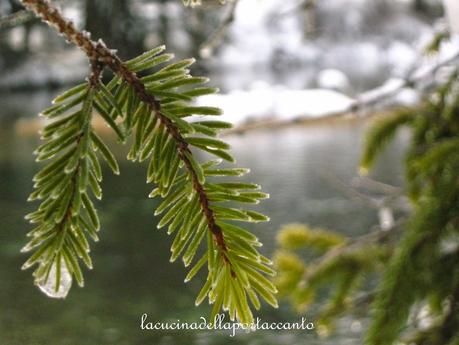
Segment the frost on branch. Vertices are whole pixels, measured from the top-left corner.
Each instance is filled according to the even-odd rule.
[[[72,277],[67,267],[63,258],[62,257],[60,264],[54,263],[51,268],[49,274],[47,278],[45,277],[35,282],[39,289],[49,297],[54,298],[65,298],[70,290],[72,283]]]

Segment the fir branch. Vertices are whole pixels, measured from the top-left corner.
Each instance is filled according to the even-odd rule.
[[[332,320],[344,313],[356,309],[359,304],[366,303],[369,299],[350,298],[353,292],[364,289],[364,282],[370,274],[381,270],[385,261],[392,255],[392,241],[398,236],[404,225],[404,219],[399,219],[393,227],[386,231],[379,229],[368,234],[354,238],[347,239],[330,231],[311,229],[303,225],[292,224],[284,227],[279,234],[278,241],[282,249],[276,253],[274,261],[279,274],[275,281],[282,295],[288,295],[297,309],[304,312],[313,302],[317,303],[318,321],[323,327],[330,328]],[[321,306],[318,302],[325,286],[332,287],[328,302]],[[306,255],[309,264],[304,264],[299,254]]]
[[[414,203],[415,211],[408,224],[406,232],[388,266],[382,278],[382,282],[374,303],[374,316],[367,335],[366,343],[370,345],[393,344],[407,326],[412,326],[408,319],[415,303],[429,303],[432,315],[438,322],[435,326],[421,333],[421,338],[413,339],[414,343],[431,340],[436,344],[449,344],[452,337],[457,337],[457,331],[453,330],[457,321],[457,317],[450,318],[447,314],[444,318],[445,310],[444,306],[457,296],[458,267],[457,252],[457,223],[459,192],[457,183],[459,160],[457,153],[458,137],[457,119],[452,114],[457,112],[457,75],[455,72],[448,82],[441,86],[424,106],[424,110],[414,114],[408,124],[413,132],[410,150],[406,156],[406,177]],[[454,246],[447,249],[445,243]],[[452,312],[457,314],[457,309]]]
[[[442,230],[447,222],[447,218],[440,218],[442,213],[437,206],[429,204],[429,211],[423,208],[411,224],[409,230],[391,261],[389,267],[383,276],[383,280],[375,302],[375,314],[370,328],[367,335],[366,343],[372,345],[390,345],[395,341],[400,333],[405,327],[412,304],[424,296],[429,288],[427,280],[430,274],[422,272],[431,272],[433,263],[436,262],[438,254],[436,248],[442,235]]]
[[[189,155],[191,154],[187,143],[176,126],[162,113],[160,101],[156,100],[155,96],[147,91],[145,86],[136,74],[129,69],[119,58],[113,50],[109,50],[101,41],[97,42],[91,40],[85,32],[81,32],[76,29],[72,22],[65,20],[56,8],[52,8],[48,0],[22,0],[23,4],[38,15],[46,22],[53,26],[69,41],[81,48],[86,54],[90,60],[97,61],[102,65],[106,65],[110,68],[134,89],[140,99],[148,105],[167,129],[169,135],[173,137],[176,142],[177,148],[181,159],[192,176],[193,186],[198,194],[202,209],[207,219],[209,228],[213,234],[218,245],[224,253],[226,249],[221,229],[216,223],[213,212],[209,207],[209,200],[193,166]]]
[[[108,49],[101,41],[96,42],[91,40],[88,33],[79,31],[45,0],[22,0],[24,4],[52,26],[70,42],[82,49],[94,66],[101,70],[106,66],[116,75],[108,84],[99,83],[90,102],[94,109],[116,133],[123,142],[131,133],[135,133],[135,140],[127,158],[141,162],[150,158],[147,175],[147,182],[155,182],[157,186],[150,195],[165,198],[155,213],[165,213],[157,227],[168,226],[168,233],[177,233],[171,248],[171,262],[181,255],[186,267],[191,263],[203,241],[207,237],[207,250],[190,271],[185,281],[190,279],[208,262],[208,279],[195,302],[199,305],[206,296],[213,305],[212,316],[222,309],[228,311],[232,319],[236,318],[243,322],[250,322],[254,319],[248,303],[249,297],[255,307],[259,307],[257,295],[276,308],[277,302],[274,296],[277,290],[264,275],[274,275],[270,260],[260,255],[256,249],[260,244],[256,238],[244,229],[226,221],[262,222],[269,219],[255,211],[219,206],[221,202],[257,203],[269,195],[250,189],[257,189],[256,184],[216,183],[208,181],[207,177],[220,176],[239,176],[246,173],[247,169],[219,169],[214,167],[221,161],[212,161],[202,164],[195,159],[194,150],[201,150],[231,162],[235,159],[226,151],[230,146],[214,137],[220,129],[229,127],[227,123],[216,121],[187,122],[184,118],[194,115],[220,116],[221,112],[218,108],[189,106],[188,102],[197,96],[214,93],[216,89],[195,86],[207,82],[207,78],[191,77],[187,67],[193,63],[192,59],[169,63],[173,56],[165,53],[163,45],[123,63],[113,50]],[[44,112],[49,117],[59,117],[81,102],[87,102],[86,94],[82,94],[82,86],[78,86],[57,99],[71,99],[63,105],[54,106]],[[90,136],[94,148],[98,149],[114,171],[119,171],[116,162],[108,149],[96,134],[91,131]],[[89,212],[90,219],[95,221],[97,217],[89,199],[85,197],[81,200]],[[75,140],[71,135],[65,142],[68,146]],[[165,67],[151,73],[158,65],[166,63]],[[141,78],[136,74],[145,71],[151,72]],[[65,121],[66,116],[55,122]]]
[[[401,126],[412,120],[413,116],[413,110],[408,109],[396,112],[390,116],[379,119],[371,128],[367,133],[364,153],[363,153],[360,164],[362,173],[366,174],[369,168],[373,165],[378,153],[380,153],[390,141]]]
[[[84,95],[76,105],[80,105],[81,109],[62,119],[56,120],[44,128],[43,137],[48,141],[37,149],[37,160],[54,159],[54,161],[43,168],[34,178],[36,188],[28,200],[43,200],[38,210],[25,217],[37,226],[28,235],[33,237],[21,251],[26,252],[38,248],[24,264],[23,270],[37,263],[37,268],[34,272],[35,282],[46,294],[52,297],[61,298],[66,297],[74,275],[79,285],[83,286],[84,282],[77,258],[81,258],[89,269],[93,268],[89,254],[89,247],[86,236],[92,236],[96,241],[99,224],[98,217],[88,194],[87,188],[92,189],[93,194],[100,199],[101,193],[99,185],[100,177],[94,165],[98,158],[93,158],[91,163],[90,156],[96,157],[91,142],[92,129],[90,124],[92,115],[92,103],[100,82],[101,66],[93,61],[91,74],[86,84],[78,88],[79,92]],[[60,108],[67,106],[75,94],[68,93],[59,98],[55,107],[46,114],[51,118]],[[86,209],[86,217],[80,211]]]

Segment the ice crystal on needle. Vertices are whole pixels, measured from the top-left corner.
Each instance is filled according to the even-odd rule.
[[[65,298],[70,290],[72,283],[72,277],[68,270],[64,260],[62,258],[60,266],[60,275],[58,285],[56,289],[57,269],[57,265],[55,261],[50,270],[48,277],[42,280],[37,281],[36,284],[43,293],[52,298]]]

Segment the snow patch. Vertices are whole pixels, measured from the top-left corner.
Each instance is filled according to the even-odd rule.
[[[270,88],[263,88],[259,87],[248,91],[234,91],[228,94],[220,94],[204,96],[198,99],[198,105],[214,106],[222,109],[224,113],[221,117],[222,120],[237,124],[258,120],[276,119],[289,120],[304,117],[318,117],[348,110],[354,102],[353,99],[339,92],[331,90],[319,89],[298,90],[288,89],[281,86],[277,86]]]

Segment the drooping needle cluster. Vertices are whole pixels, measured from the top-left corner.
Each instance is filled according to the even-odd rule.
[[[92,116],[100,116],[123,143],[132,137],[128,159],[141,162],[148,161],[147,182],[156,184],[149,196],[164,198],[154,213],[162,216],[158,224],[158,228],[167,227],[167,232],[175,236],[171,249],[171,262],[182,256],[185,266],[193,265],[184,281],[191,280],[202,268],[207,267],[207,279],[196,300],[197,305],[207,297],[213,306],[213,316],[223,309],[242,322],[251,322],[253,318],[249,302],[256,308],[260,308],[259,295],[272,306],[277,306],[275,295],[276,289],[265,275],[274,275],[270,260],[260,254],[257,249],[261,244],[256,237],[234,222],[263,222],[269,219],[258,212],[241,208],[240,204],[255,204],[269,196],[259,191],[259,185],[227,179],[245,174],[247,169],[219,167],[222,161],[235,162],[228,150],[230,146],[216,137],[220,130],[231,127],[229,123],[201,117],[221,115],[221,111],[213,107],[195,106],[193,102],[196,97],[213,93],[218,90],[203,85],[208,78],[190,76],[188,68],[195,60],[189,59],[171,63],[173,55],[164,53],[165,46],[157,47],[127,62],[123,62],[101,42],[90,41],[89,35],[78,31],[44,0],[23,2],[31,9],[54,26],[69,40],[86,52],[98,74],[106,67],[115,74],[108,84],[93,76],[85,83],[74,87],[55,99],[54,105],[41,113],[52,121],[43,129],[42,138],[47,141],[37,149],[38,160],[50,161],[34,178],[36,188],[29,200],[42,200],[38,210],[26,216],[36,226],[30,233],[31,241],[24,247],[24,251],[35,250],[23,268],[37,265],[34,274],[37,283],[44,292],[53,297],[65,297],[73,277],[83,286],[83,276],[79,265],[79,258],[91,269],[87,236],[97,240],[99,221],[91,197],[102,198],[102,192],[99,184],[102,178],[99,156],[103,158],[115,173],[120,173],[114,156],[91,125]],[[215,158],[205,162],[199,162],[195,156],[200,151]]]

